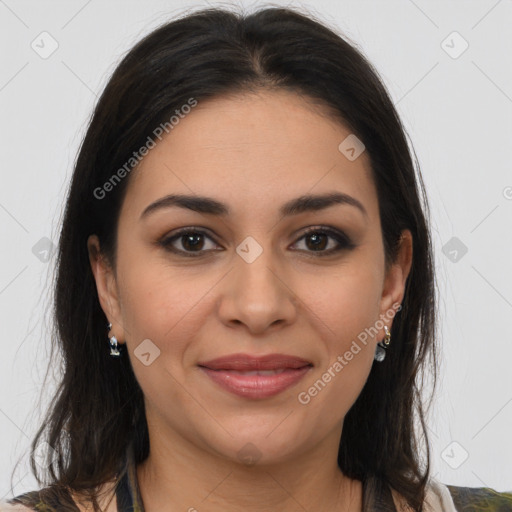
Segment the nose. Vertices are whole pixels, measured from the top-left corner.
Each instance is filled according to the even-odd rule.
[[[298,298],[293,290],[293,281],[288,271],[287,273],[273,261],[271,250],[267,248],[254,261],[250,262],[237,254],[234,259],[234,266],[224,280],[224,284],[221,289],[221,295],[218,313],[223,323],[231,327],[243,325],[253,335],[267,333],[269,329],[281,328],[294,322],[297,316]]]

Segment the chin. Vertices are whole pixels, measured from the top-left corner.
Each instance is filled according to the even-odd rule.
[[[302,439],[300,433],[304,436],[304,429],[290,429],[290,425],[278,427],[279,423],[283,421],[282,416],[270,429],[268,425],[257,428],[253,427],[245,430],[238,428],[234,430],[226,425],[228,431],[233,433],[233,437],[223,430],[219,437],[212,438],[210,429],[208,438],[203,440],[215,454],[233,462],[248,466],[259,465],[271,465],[283,463],[297,455],[301,451],[307,451],[307,444],[312,443],[311,437]],[[292,439],[294,444],[289,443]]]

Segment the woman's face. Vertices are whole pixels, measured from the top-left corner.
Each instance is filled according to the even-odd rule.
[[[113,325],[111,333],[126,344],[135,374],[145,395],[147,419],[151,429],[228,459],[272,463],[299,455],[323,443],[338,443],[344,417],[364,386],[374,360],[375,344],[385,336],[382,323],[391,328],[393,314],[402,299],[412,253],[410,233],[406,232],[399,259],[386,276],[377,194],[371,178],[368,154],[350,150],[349,130],[315,111],[303,98],[290,92],[276,91],[201,101],[143,159],[138,168],[132,172],[120,215],[115,274],[92,254],[96,238],[90,238],[91,260],[103,309]],[[210,198],[208,203],[162,201],[168,195]],[[251,357],[269,356],[270,366],[259,366]],[[350,201],[317,199],[341,193]],[[231,364],[207,362],[234,354]],[[273,358],[277,354],[299,359]],[[264,368],[269,375],[253,373]]]

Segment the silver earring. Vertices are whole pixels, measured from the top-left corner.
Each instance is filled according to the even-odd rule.
[[[381,341],[377,343],[374,359],[379,362],[382,362],[385,358],[386,354],[386,350],[390,343],[391,337],[390,331],[389,331],[387,326],[384,326],[385,332],[385,338]]]
[[[118,342],[115,336],[114,335],[110,337],[109,336],[110,350],[110,355],[113,357],[119,357],[120,353],[119,349]],[[109,323],[107,327],[109,332],[110,331],[112,327],[112,323]]]

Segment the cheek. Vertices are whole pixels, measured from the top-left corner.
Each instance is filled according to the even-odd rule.
[[[122,290],[123,302],[123,321],[126,326],[126,341],[136,377],[142,388],[147,399],[158,409],[165,408],[170,403],[180,404],[184,407],[189,395],[183,392],[183,386],[188,376],[185,362],[195,340],[200,338],[199,331],[204,328],[207,311],[211,306],[205,293],[214,285],[215,281],[207,278],[201,280],[186,278],[175,272],[163,272],[161,267],[159,272],[132,266],[129,274],[124,281]],[[147,352],[151,355],[145,361],[141,355]]]
[[[356,265],[335,278],[329,279],[325,288],[317,288],[314,294],[310,296],[309,307],[318,319],[318,323],[324,325],[326,356],[320,370],[315,374],[315,378],[308,381],[307,386],[312,386],[305,390],[311,398],[313,408],[317,407],[322,409],[322,417],[332,416],[331,420],[336,421],[348,411],[363,388],[372,366],[374,358],[374,338],[377,334],[372,328],[379,317],[379,302],[381,291],[378,272],[369,272],[367,263],[362,262],[360,270]]]
[[[380,272],[372,272],[368,262],[363,261],[359,264],[355,264],[346,268],[325,280],[322,286],[316,286],[309,294],[308,303],[311,309],[325,325],[328,329],[330,350],[345,351],[350,346],[351,340],[357,339],[358,335],[371,327],[378,319],[382,286]]]
[[[136,250],[130,252],[118,261],[119,273],[123,278],[120,284],[120,292],[122,299],[122,313],[126,334],[126,341],[132,355],[143,340],[149,339],[161,351],[156,362],[177,377],[182,376],[185,356],[192,347],[190,341],[200,339],[199,330],[204,330],[212,311],[215,286],[219,280],[219,276],[213,273],[205,273],[198,268],[197,273],[190,269],[185,273],[182,269],[168,265],[161,259],[149,258],[147,253],[138,255]]]

